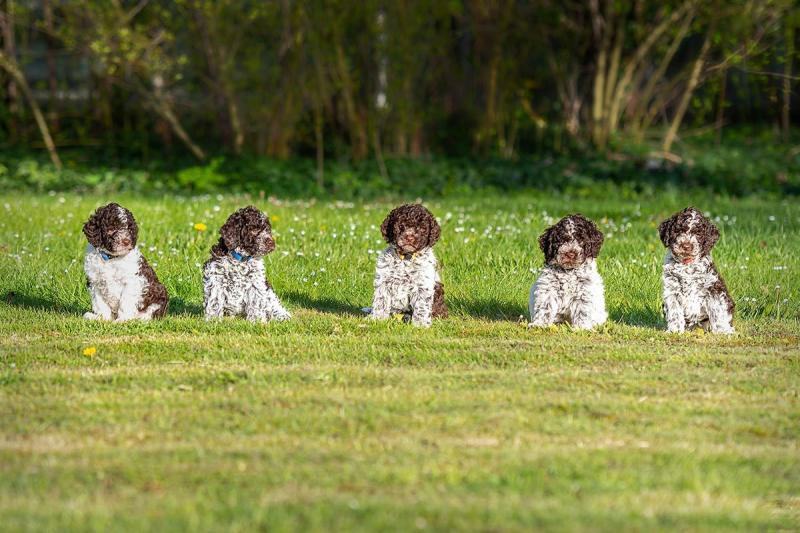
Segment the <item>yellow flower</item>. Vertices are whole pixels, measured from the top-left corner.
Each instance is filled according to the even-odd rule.
[[[269,218],[273,221],[271,222],[276,222],[280,220],[280,217],[277,215],[273,215]]]
[[[207,230],[207,225],[203,223],[195,223],[193,227],[196,230],[200,232],[203,232]]]
[[[82,352],[84,356],[91,357],[95,355],[97,351],[96,347],[92,346],[90,346],[85,348]]]

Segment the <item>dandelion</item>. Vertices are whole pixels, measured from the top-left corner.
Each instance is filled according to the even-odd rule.
[[[193,225],[193,229],[199,232],[203,232],[207,230],[207,226],[206,224],[199,222],[201,223],[196,223]]]
[[[97,352],[97,351],[96,347],[92,346],[90,346],[85,348],[82,352],[84,356],[90,357],[94,356]]]
[[[281,218],[277,215],[272,215],[270,218],[272,222],[278,222],[280,219]]]

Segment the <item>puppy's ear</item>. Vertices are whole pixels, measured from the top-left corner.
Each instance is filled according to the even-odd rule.
[[[441,228],[439,224],[433,214],[429,213],[428,217],[429,231],[428,243],[428,247],[433,247],[440,238],[441,234]]]
[[[707,218],[703,216],[699,237],[702,255],[707,255],[711,250],[718,240],[720,235],[717,227]]]
[[[555,226],[551,226],[544,231],[540,236],[538,240],[539,246],[541,250],[545,256],[545,262],[549,263],[556,255],[553,249],[553,239],[555,230]]]
[[[130,210],[125,209],[126,214],[128,218],[128,226],[133,247],[134,245],[135,247],[138,239],[138,234],[139,228],[135,218]]]
[[[96,248],[100,248],[102,245],[102,228],[100,218],[97,211],[90,216],[90,217],[83,227],[83,231],[89,243]]]
[[[220,235],[228,250],[234,250],[241,245],[241,228],[244,222],[243,217],[240,211],[238,211],[230,215],[220,230]]]
[[[673,215],[673,216],[663,221],[659,226],[659,235],[662,242],[665,247],[669,247],[669,242],[673,232],[673,228],[675,224],[677,215]]]
[[[597,227],[591,220],[581,217],[582,221],[584,236],[584,242],[582,245],[584,249],[584,254],[587,258],[589,257],[594,258],[598,257],[601,248],[604,241],[604,236]]]
[[[394,221],[396,213],[396,209],[391,211],[383,221],[381,225],[381,232],[384,239],[387,243],[392,243],[394,240]]]

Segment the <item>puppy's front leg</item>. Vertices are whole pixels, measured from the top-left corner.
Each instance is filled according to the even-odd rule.
[[[412,309],[412,324],[424,327],[429,327],[432,322],[432,311],[434,295],[434,286],[419,286],[412,292],[410,304]]]
[[[556,286],[552,288],[538,281],[532,287],[529,300],[529,310],[531,318],[530,326],[537,327],[546,327],[555,324],[558,313],[560,300]]]
[[[131,287],[130,285],[126,285],[121,294],[119,308],[115,322],[121,322],[139,318],[146,320],[150,318],[147,316],[140,316],[138,307],[141,293],[141,287]]]
[[[113,320],[113,312],[111,308],[99,292],[90,286],[90,292],[92,303],[92,312],[88,312],[83,315],[84,318],[90,320],[104,320],[109,321]]]
[[[204,280],[204,314],[206,320],[210,320],[222,318],[224,313],[225,297],[224,299],[225,292],[220,281],[213,276],[206,276]]]
[[[376,276],[372,306],[372,309],[369,318],[375,320],[384,320],[390,318],[391,309],[390,308],[390,289]]]
[[[735,333],[732,323],[732,318],[728,300],[721,294],[709,296],[706,304],[709,321],[710,331],[714,333],[731,334]]]
[[[268,312],[272,319],[280,321],[288,320],[291,318],[291,314],[282,304],[273,289],[269,288],[267,292],[267,304]]]
[[[667,332],[682,333],[686,330],[686,321],[682,305],[676,296],[664,294],[663,308],[665,319],[667,323]]]
[[[599,324],[594,316],[595,313],[590,301],[579,300],[575,303],[574,307],[571,311],[571,323],[573,328],[577,329],[588,330],[593,328]]]
[[[245,296],[246,300],[245,305],[245,315],[247,319],[253,322],[265,322],[269,320],[267,297],[267,286],[258,284],[248,288]]]

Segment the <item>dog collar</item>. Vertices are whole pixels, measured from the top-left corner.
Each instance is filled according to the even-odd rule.
[[[412,252],[409,254],[405,254],[398,251],[397,253],[398,257],[404,261],[408,261],[409,259],[413,259],[417,256],[417,252]]]
[[[409,260],[416,258],[419,254],[419,252],[406,253],[406,254],[402,253],[399,249],[395,249],[396,254],[404,261]]]
[[[244,255],[236,251],[231,251],[230,254],[235,260],[242,262],[250,261],[253,257],[251,256]]]
[[[106,252],[102,250],[98,249],[98,252],[103,261],[107,261],[111,259],[112,256]]]

